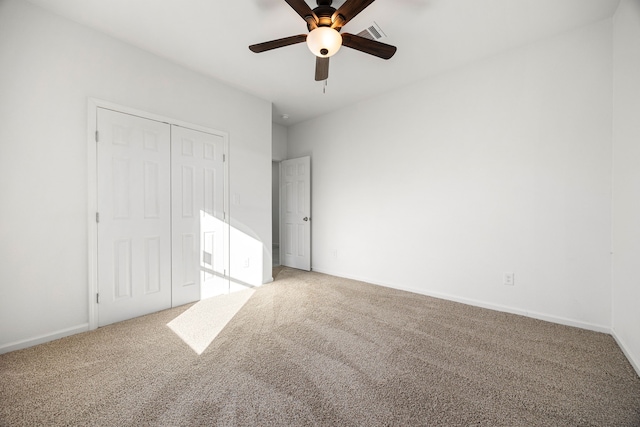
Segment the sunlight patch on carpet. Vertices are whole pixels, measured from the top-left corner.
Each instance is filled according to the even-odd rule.
[[[242,291],[236,292],[226,295],[222,295],[200,301],[195,304],[186,311],[166,325],[199,355],[203,353],[227,324],[249,299],[255,291],[254,289],[247,289]]]

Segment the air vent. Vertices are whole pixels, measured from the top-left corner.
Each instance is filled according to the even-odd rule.
[[[378,24],[374,22],[374,23],[359,33],[357,35],[368,39],[378,41],[382,39],[386,38],[386,34],[382,31]]]

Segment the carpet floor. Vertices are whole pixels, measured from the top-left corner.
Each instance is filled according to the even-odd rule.
[[[233,426],[327,425],[346,426],[640,426],[640,380],[611,336],[326,275],[283,268],[277,274],[276,281],[256,289],[210,343],[196,351],[168,326],[193,306],[175,308],[0,356],[0,426],[89,426]]]

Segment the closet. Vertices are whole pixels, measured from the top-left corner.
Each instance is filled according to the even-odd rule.
[[[208,131],[98,106],[95,110],[96,118],[95,178],[96,194],[95,282],[97,313],[97,327],[229,292],[228,268],[229,228],[225,205],[228,191],[226,161],[227,135],[222,132]]]

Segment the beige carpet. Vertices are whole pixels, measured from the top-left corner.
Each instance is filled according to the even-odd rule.
[[[350,426],[415,425],[446,426],[640,426],[640,380],[610,336],[315,273],[306,273],[284,268],[275,282],[257,289],[207,348],[199,354],[167,326],[191,307],[186,306],[116,324],[94,331],[0,356],[0,425],[165,426],[194,425],[327,425]]]

